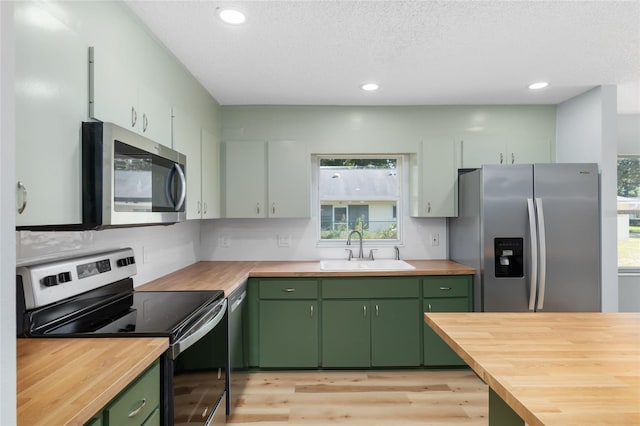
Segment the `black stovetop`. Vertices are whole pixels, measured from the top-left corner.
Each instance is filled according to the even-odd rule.
[[[177,336],[183,328],[196,320],[200,312],[224,298],[223,291],[134,291],[128,279],[122,282],[113,284],[52,305],[26,312],[24,317],[26,334],[31,337],[62,337],[79,336],[90,337],[113,336]]]

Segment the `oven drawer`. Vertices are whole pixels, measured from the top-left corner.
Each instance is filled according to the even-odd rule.
[[[120,394],[116,397],[113,401],[104,411],[105,420],[107,425],[130,426],[151,425],[160,424],[160,416],[153,416],[159,407],[160,403],[160,366],[158,361],[157,361]]]

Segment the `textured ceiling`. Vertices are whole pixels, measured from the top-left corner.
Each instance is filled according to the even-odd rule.
[[[622,1],[210,1],[129,1],[125,2],[222,105],[426,105],[449,104],[556,104],[600,84],[617,84],[619,113],[640,113],[640,0]],[[243,26],[231,26],[216,17],[216,8],[229,6],[242,10],[248,18]],[[527,84],[540,80],[550,81],[550,87],[535,94],[526,89]],[[381,89],[373,94],[361,91],[358,85],[369,81],[379,82]]]

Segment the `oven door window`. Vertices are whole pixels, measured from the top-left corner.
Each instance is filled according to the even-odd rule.
[[[221,324],[183,352],[174,360],[173,385],[174,425],[203,425],[216,409],[221,402],[226,388],[226,338],[225,327]],[[224,410],[224,405],[220,409]]]
[[[182,190],[177,168],[175,163],[157,155],[139,149],[116,140],[114,146],[114,210],[118,212],[163,212],[184,211],[184,205],[176,208]],[[183,171],[184,165],[179,171]]]

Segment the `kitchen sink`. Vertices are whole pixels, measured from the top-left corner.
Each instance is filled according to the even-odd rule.
[[[354,259],[354,260],[320,260],[320,269],[324,271],[388,271],[411,270],[415,269],[415,267],[401,260],[389,259],[363,260]]]

